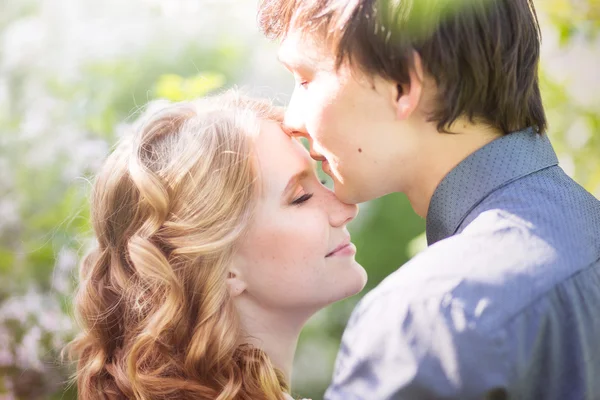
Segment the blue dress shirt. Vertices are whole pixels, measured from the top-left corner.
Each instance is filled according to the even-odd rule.
[[[526,129],[499,138],[469,156],[445,177],[433,194],[427,217],[427,236],[429,247],[391,275],[363,298],[353,313],[343,336],[332,383],[325,396],[327,400],[442,399],[513,399],[600,400],[600,202],[565,174],[547,137]]]

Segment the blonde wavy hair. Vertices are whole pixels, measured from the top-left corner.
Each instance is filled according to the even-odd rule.
[[[97,176],[91,201],[92,219],[97,245],[83,260],[80,270],[80,284],[75,301],[76,315],[82,331],[67,348],[67,355],[77,362],[76,380],[80,399],[200,399],[281,400],[289,389],[282,373],[273,366],[264,352],[244,343],[238,318],[226,286],[227,270],[238,243],[251,220],[258,195],[258,172],[253,152],[253,138],[264,120],[281,121],[281,112],[267,101],[251,99],[231,91],[214,97],[167,105],[143,118],[132,135],[120,143]]]

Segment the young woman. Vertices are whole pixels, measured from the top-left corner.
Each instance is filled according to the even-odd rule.
[[[345,225],[356,216],[357,208],[340,202],[317,178],[312,160],[301,144],[281,131],[279,111],[268,103],[229,92],[219,96],[165,106],[142,119],[132,135],[120,143],[97,177],[92,198],[92,221],[98,245],[82,262],[76,308],[82,332],[70,345],[71,356],[77,359],[77,380],[80,399],[211,399],[276,400],[289,399],[289,380],[298,336],[306,320],[322,307],[361,291],[366,281],[365,271],[354,259],[355,250]]]

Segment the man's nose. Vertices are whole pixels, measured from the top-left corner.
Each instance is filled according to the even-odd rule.
[[[286,127],[289,133],[293,137],[300,137],[305,139],[308,143],[308,148],[309,154],[314,160],[319,161],[324,161],[326,158],[317,150],[313,139],[309,134],[305,132],[292,130],[290,127]]]
[[[287,107],[285,111],[284,118],[284,125],[291,131],[306,134],[306,130],[305,126],[303,113],[299,103],[299,96],[294,92]]]
[[[309,145],[309,153],[311,157],[312,158],[317,161],[325,161],[326,159],[319,151],[315,150],[314,142],[312,138],[308,137]]]
[[[299,103],[300,97],[294,92],[286,109],[283,123],[285,128],[293,137],[303,137],[308,141],[309,147],[309,153],[312,158],[317,161],[324,161],[325,157],[321,153],[316,147],[313,139],[310,135],[306,128],[303,110]]]

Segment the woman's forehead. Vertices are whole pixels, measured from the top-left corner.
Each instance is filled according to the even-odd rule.
[[[308,168],[314,168],[313,161],[304,147],[298,139],[291,137],[284,132],[279,123],[272,121],[265,121],[261,126],[260,132],[256,138],[256,151],[263,182],[263,188],[268,189],[283,190],[292,176]]]

